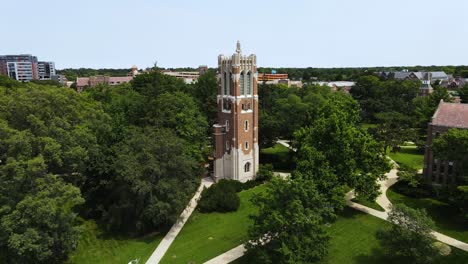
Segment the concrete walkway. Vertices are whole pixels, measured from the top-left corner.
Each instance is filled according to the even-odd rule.
[[[229,263],[243,256],[246,250],[243,244],[242,244],[208,261],[204,263],[207,264],[224,264]]]
[[[291,144],[290,146],[290,141],[286,140],[277,140],[277,144],[278,143],[294,151],[295,153],[296,151],[296,149],[294,148],[292,148]]]
[[[392,169],[387,175],[387,180],[379,181],[381,194],[376,200],[377,203],[383,208],[384,208],[385,212],[379,211],[365,206],[351,201],[355,196],[353,191],[348,192],[346,195],[346,201],[348,206],[387,221],[388,221],[388,213],[391,209],[392,204],[387,197],[386,193],[389,188],[398,181],[397,169]],[[468,252],[468,244],[445,235],[434,231],[432,233],[437,240],[444,243]]]
[[[198,203],[201,193],[206,186],[207,188],[213,184],[213,180],[208,177],[202,179],[201,183],[195,194],[179,217],[177,221],[171,228],[160,243],[146,263],[149,264],[155,264],[159,263],[178,234],[181,230],[188,219],[196,207]]]
[[[355,209],[379,218],[388,221],[388,213],[391,209],[391,203],[386,194],[387,190],[398,181],[397,169],[393,169],[386,174],[386,179],[377,181],[379,182],[381,194],[375,201],[386,211],[379,211],[351,201],[355,196],[354,191],[348,192],[345,197],[348,206]],[[223,264],[231,262],[243,256],[245,252],[245,246],[242,244],[204,263],[207,264]],[[438,241],[442,242],[449,245],[468,252],[468,244],[434,231],[432,233]],[[283,141],[283,144],[279,141],[277,142],[289,148],[290,148],[289,144]]]

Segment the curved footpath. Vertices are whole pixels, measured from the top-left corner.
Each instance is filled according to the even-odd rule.
[[[345,197],[348,206],[355,209],[387,221],[388,215],[392,205],[386,194],[387,190],[399,180],[397,175],[398,169],[393,169],[386,174],[387,178],[383,180],[379,180],[378,182],[380,186],[381,195],[375,200],[385,211],[379,211],[351,201],[355,196],[353,190],[347,193]],[[229,263],[243,256],[245,251],[244,245],[242,244],[204,263],[207,264],[224,264]],[[468,244],[437,232],[433,231],[432,233],[438,241],[468,252]],[[291,147],[287,142],[281,142],[277,142],[289,148]],[[394,161],[391,162],[395,164]]]
[[[385,212],[382,212],[365,206],[351,201],[355,196],[353,191],[348,192],[346,195],[346,201],[348,206],[360,211],[364,212],[387,221],[388,221],[388,213],[390,210],[392,205],[387,196],[386,193],[389,187],[390,187],[398,181],[397,169],[392,169],[387,175],[387,180],[379,181],[381,194],[376,200],[377,203],[383,208],[384,208]],[[432,233],[437,240],[444,243],[457,248],[468,252],[468,244],[453,238],[445,235],[438,232],[433,231]]]

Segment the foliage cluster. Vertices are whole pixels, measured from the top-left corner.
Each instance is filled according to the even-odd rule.
[[[76,247],[78,237],[77,214],[96,219],[105,229],[134,234],[139,234],[157,231],[165,228],[175,221],[196,188],[203,172],[208,142],[208,123],[206,113],[200,109],[201,98],[194,97],[196,88],[189,87],[180,80],[155,71],[137,76],[132,83],[113,87],[102,85],[79,94],[72,90],[42,83],[19,83],[0,75],[0,180],[3,184],[0,188],[0,250],[17,263],[62,263]]]

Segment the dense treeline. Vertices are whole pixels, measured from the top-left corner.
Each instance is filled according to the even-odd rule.
[[[314,68],[310,67],[304,68],[289,68],[281,67],[277,68],[269,67],[258,67],[258,73],[271,73],[273,69],[278,73],[287,73],[290,79],[297,80],[312,81],[316,80],[323,81],[339,81],[346,80],[355,81],[361,76],[372,74],[383,71],[399,71],[403,70],[416,71],[444,71],[448,74],[452,74],[459,77],[468,78],[468,66],[396,66],[392,67],[367,67],[345,68]],[[126,76],[130,69],[101,69],[81,68],[77,69],[67,68],[66,69],[58,70],[57,72],[66,76],[68,80],[74,81],[78,77],[87,77],[95,75],[122,76]],[[186,68],[167,68],[167,70],[178,71],[198,71],[197,68],[184,67]]]
[[[194,87],[187,86],[180,80],[153,71],[136,77],[132,83],[116,87],[100,86],[79,94],[69,88],[18,82],[0,76],[0,179],[2,183],[0,190],[0,251],[14,263],[62,263],[76,246],[78,235],[77,216],[96,219],[106,229],[133,234],[138,234],[155,231],[168,226],[175,221],[198,185],[200,176],[203,172],[208,143],[208,123],[206,113],[199,107],[208,99],[194,97]],[[213,76],[206,76],[212,81]]]
[[[372,67],[350,68],[314,68],[310,67],[306,68],[275,68],[267,67],[263,68],[261,67],[257,70],[261,73],[270,73],[274,70],[278,73],[287,73],[290,79],[308,81],[318,80],[323,81],[339,81],[346,80],[355,81],[361,76],[373,74],[383,71],[399,71],[403,70],[416,71],[444,71],[448,74],[452,74],[459,77],[468,78],[468,66],[396,66],[394,67]]]
[[[350,93],[360,104],[362,117],[365,122],[376,124],[376,126],[370,130],[378,140],[384,142],[385,150],[388,147],[396,148],[405,141],[413,141],[420,145],[424,144],[428,124],[440,101],[451,102],[452,98],[444,87],[434,86],[434,92],[425,97],[419,96],[419,90],[421,83],[417,81],[406,80],[402,81],[396,80],[381,80],[375,76],[362,76],[356,80],[356,85],[351,89]]]

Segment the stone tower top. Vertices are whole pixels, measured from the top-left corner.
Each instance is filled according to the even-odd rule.
[[[240,54],[241,52],[241,47],[240,42],[238,39],[237,44],[236,53]]]

